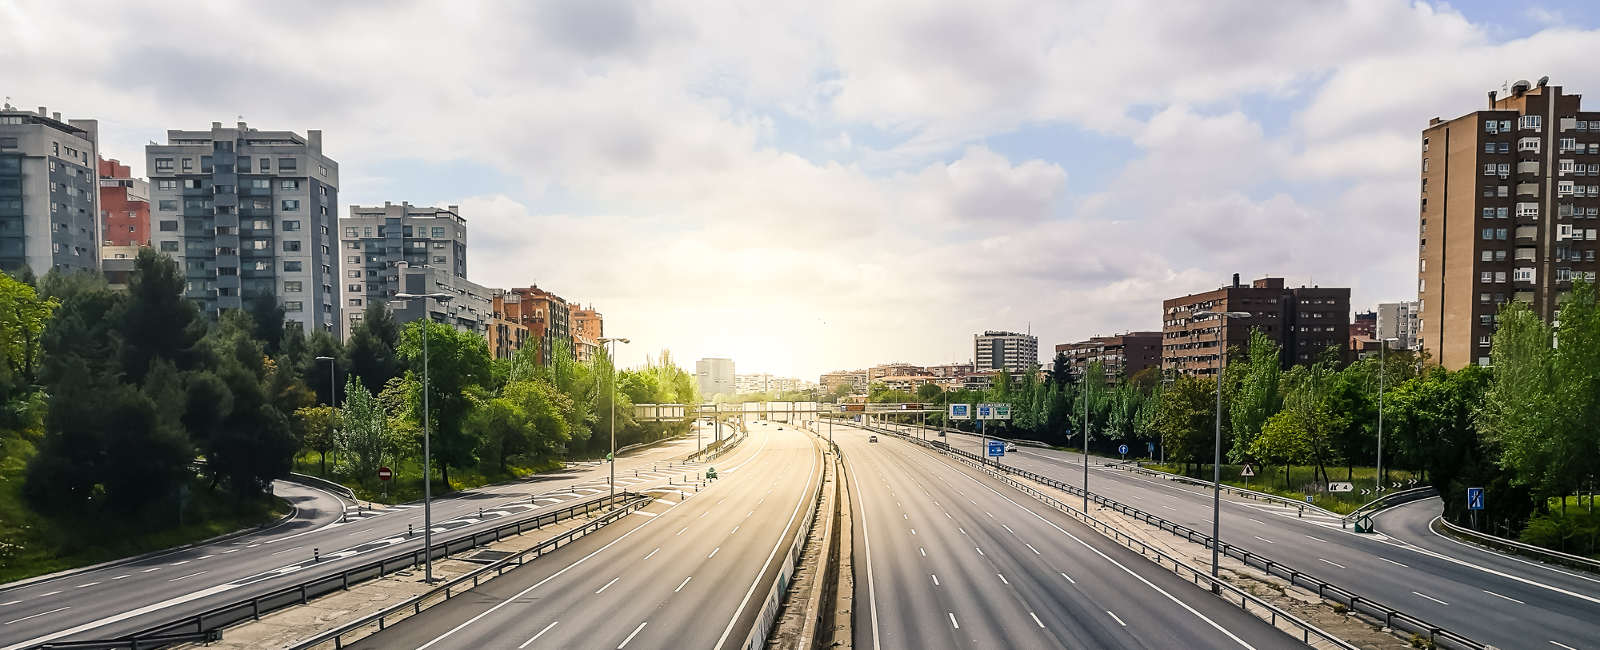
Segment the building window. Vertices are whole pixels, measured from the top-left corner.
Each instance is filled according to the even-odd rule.
[[[162,220],[159,225],[159,230],[165,232],[176,232],[178,229],[178,222],[175,220]]]
[[[288,212],[297,211],[299,210],[299,200],[291,199],[281,200],[280,210]]]
[[[1518,128],[1522,130],[1540,130],[1542,127],[1542,116],[1538,115],[1524,115],[1518,117]]]
[[[282,222],[282,229],[288,232],[299,231],[301,228],[301,222],[298,220],[286,220]]]
[[[297,252],[302,250],[301,242],[297,240],[286,240],[282,242],[282,250],[288,252]]]
[[[352,264],[360,264],[361,260],[361,256],[350,256],[345,259],[347,259],[347,263]]]
[[[361,276],[361,270],[349,270],[346,274],[348,278],[354,278],[359,279]]]
[[[157,158],[155,161],[155,167],[157,171],[172,171],[174,168],[174,159],[170,158]]]
[[[362,298],[350,298],[347,300],[348,306],[357,307],[362,305]]]
[[[250,246],[252,250],[268,250],[270,247],[270,241],[265,239],[254,239],[250,241]]]
[[[1494,228],[1483,228],[1481,234],[1483,240],[1493,240],[1494,236]]]
[[[175,200],[158,200],[158,211],[178,211],[178,202]]]
[[[299,188],[299,184],[298,180],[281,180],[279,187],[281,191],[297,191]]]
[[[291,281],[285,281],[283,287],[285,292],[297,293],[302,291],[303,284],[302,281],[295,280]]]
[[[298,261],[285,261],[283,264],[283,270],[286,272],[302,272],[302,262]]]
[[[177,189],[177,181],[173,179],[162,179],[157,181],[157,190],[172,191]]]
[[[286,311],[293,312],[303,311],[303,305],[302,301],[284,301],[284,308]]]
[[[1486,176],[1492,176],[1496,175],[1496,165],[1492,163],[1484,164],[1484,170],[1483,174]]]
[[[293,158],[278,158],[278,167],[280,171],[293,171],[297,169],[297,161]]]
[[[356,238],[359,236],[359,232],[358,228],[352,227],[347,227],[345,230],[345,236],[348,238]]]
[[[159,243],[160,250],[163,252],[176,252],[178,249],[178,241],[163,241]]]

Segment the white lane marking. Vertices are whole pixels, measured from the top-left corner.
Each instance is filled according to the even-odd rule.
[[[14,605],[23,602],[22,600],[7,601],[9,602],[0,603],[0,607]]]
[[[953,517],[946,511],[945,510],[944,514],[947,518],[953,521]]]
[[[1034,612],[1030,611],[1029,614],[1038,626],[1040,628],[1044,630],[1045,626],[1042,622],[1036,615]]]
[[[1409,568],[1409,565],[1405,564],[1379,556],[1378,555],[1377,559],[1402,567]]]
[[[44,597],[58,594],[63,593],[59,590],[48,592],[47,593],[41,594],[36,597]]]
[[[1002,582],[1004,584],[1008,585],[1010,584],[1008,580],[1003,576],[1003,574],[998,573],[996,574]]]
[[[876,606],[875,587],[870,539],[866,511],[858,477],[848,471],[849,464],[845,464],[846,472],[856,486],[854,490],[858,503],[857,512],[861,518],[864,548],[866,552],[867,579],[869,596],[869,607],[872,623],[872,650],[879,650],[879,619]]]
[[[1551,590],[1566,595],[1600,604],[1600,599],[1514,575],[1505,573],[1475,564],[1450,556],[1411,546],[1404,546],[1403,548],[1479,570],[1484,572]],[[1495,553],[1499,557],[1588,581],[1600,583],[1599,579],[1559,570],[1530,561]],[[1430,527],[1430,532],[1439,537],[1457,545],[1478,550],[1482,549],[1448,537],[1434,530]]]
[[[1107,614],[1111,616],[1120,626],[1126,627],[1126,623],[1115,614],[1107,609]]]
[[[987,511],[985,511],[985,514],[991,518],[993,518],[993,515]]]
[[[525,648],[551,629],[558,625],[558,621],[551,623],[526,641],[517,647],[520,650]]]
[[[240,549],[234,548],[236,549],[228,549],[221,552],[224,554],[228,554],[233,553],[238,551]]]
[[[207,571],[201,571],[183,576],[176,578],[170,579],[167,581],[172,582],[177,581],[207,573]]]
[[[687,527],[684,527],[684,528],[677,532],[674,536],[681,536],[687,529]]]
[[[974,547],[980,556],[986,556],[983,552],[980,547]]]
[[[1487,590],[1481,590],[1486,594],[1507,600],[1516,603],[1525,605],[1525,602],[1517,599],[1506,596]]]
[[[903,514],[903,519],[908,520],[909,518],[908,514],[904,513]]]
[[[1037,549],[1031,546],[1031,544],[1025,543],[1026,547],[1037,555],[1042,555]]]
[[[641,559],[647,560],[654,555],[660,550],[660,547],[657,547],[648,554]]]
[[[1271,540],[1258,536],[1253,536],[1254,538],[1267,543],[1271,544],[1275,544],[1275,542]]]
[[[123,575],[115,576],[110,579],[112,580],[119,580],[124,579],[130,577],[130,574],[125,574]]]
[[[153,567],[153,568],[142,570],[141,573],[147,573],[160,570],[162,568],[160,567]]]
[[[631,633],[627,636],[617,648],[619,650],[625,647],[647,624],[647,622],[641,622],[641,624]]]
[[[937,574],[929,574],[932,579],[934,585],[936,586],[940,586],[940,583],[936,575]]]
[[[683,587],[692,579],[692,575],[684,579],[677,588],[674,589],[674,593],[680,592]]]
[[[1006,525],[1002,523],[1002,527],[1009,533],[1015,535],[1015,532]]]
[[[1346,569],[1347,567],[1341,564],[1334,562],[1321,558],[1316,558],[1321,562],[1337,567],[1341,569]]]
[[[964,536],[968,535],[964,529],[965,528],[959,527],[958,526],[958,531]]]
[[[1561,643],[1551,640],[1549,643],[1568,650],[1577,650],[1577,648]]]
[[[1418,596],[1422,597],[1448,607],[1449,603],[1416,591],[1412,591],[1412,593]]]
[[[598,595],[604,591],[611,586],[620,579],[620,575],[619,577],[615,578],[608,582],[596,591],[594,593]]]
[[[1170,510],[1175,510],[1177,509],[1173,507],[1168,505],[1162,504],[1161,507]]]
[[[713,557],[720,551],[720,545],[719,547],[714,548],[712,552],[707,556],[707,560]]]
[[[959,629],[959,625],[957,621],[952,612],[947,612],[952,625],[953,629]]]
[[[1060,575],[1067,580],[1072,584],[1076,584],[1075,580],[1074,580],[1068,575],[1061,571]]]
[[[1322,539],[1314,536],[1308,535],[1304,535],[1309,539],[1319,542],[1323,543],[1327,543],[1327,540]]]
[[[1262,521],[1258,519],[1247,517],[1247,519],[1254,522],[1259,524],[1266,525],[1266,522]]]
[[[738,531],[742,526],[743,525],[736,525],[729,534],[729,535],[736,534]]]
[[[919,553],[920,553],[922,557],[927,557],[927,554],[924,547],[919,546]]]
[[[101,582],[97,581],[96,582],[92,582],[81,585],[76,586],[75,588],[80,589],[94,586],[95,585],[101,584]]]
[[[910,532],[913,536],[917,535],[916,529],[914,528],[909,528]]]
[[[657,516],[657,513],[653,513],[641,510],[635,510],[629,514],[645,516],[653,518]]]
[[[70,606],[67,606],[52,610],[35,614],[28,616],[5,622],[4,625],[8,625],[38,617],[70,609]]]

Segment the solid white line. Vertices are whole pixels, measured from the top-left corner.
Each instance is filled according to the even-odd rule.
[[[737,622],[753,596],[757,586],[793,527],[806,498],[806,491],[802,490],[800,497],[796,502],[794,509],[788,522],[772,548],[767,559],[756,575],[735,613],[714,646],[713,650],[719,649],[728,638]],[[813,477],[820,471],[820,459],[814,459],[814,463],[803,485],[808,486]]]
[[[1577,650],[1577,648],[1561,643],[1551,640],[1549,643],[1568,650]]]
[[[1413,591],[1412,593],[1419,596],[1435,602],[1448,607],[1449,603],[1416,591]]]
[[[660,547],[657,547],[641,559],[647,560],[654,555],[660,550]]]
[[[38,617],[70,609],[70,606],[67,606],[52,610],[5,622],[4,625],[8,625]]]
[[[614,578],[596,591],[595,594],[600,594],[620,579],[620,575],[618,578]]]
[[[1347,567],[1341,564],[1337,563],[1321,558],[1316,558],[1320,561],[1333,566],[1337,567],[1341,569],[1346,569]]]
[[[1005,578],[1003,574],[997,573],[996,575],[999,577],[1003,584],[1010,585],[1009,581]]]
[[[517,647],[520,650],[526,647],[532,643],[538,638],[551,629],[558,625],[558,621],[551,623],[525,642]]]
[[[719,547],[714,548],[712,552],[707,556],[707,560],[713,557],[720,551],[720,545]]]
[[[1069,576],[1063,572],[1059,574],[1064,578],[1068,580],[1072,584],[1076,584],[1075,580],[1074,580]]]
[[[957,621],[952,612],[947,612],[952,625],[954,629],[959,629],[959,625]]]
[[[933,583],[936,587],[940,585],[940,583],[936,575],[937,574],[929,574],[932,579]]]
[[[1377,559],[1402,567],[1409,568],[1409,565],[1404,564],[1390,559],[1379,556]]]
[[[675,587],[674,593],[678,593],[691,579],[692,581],[692,575],[684,579],[676,589]]]
[[[616,647],[620,650],[626,646],[647,624],[647,622],[641,622],[641,624]]]
[[[1517,599],[1506,596],[1487,590],[1482,590],[1484,593],[1516,603],[1525,605],[1525,602]]]
[[[1030,611],[1029,614],[1033,619],[1040,629],[1044,629],[1045,627],[1041,620],[1037,617],[1035,613]]]
[[[1115,614],[1107,609],[1107,614],[1109,615],[1121,625],[1121,626],[1126,627],[1126,623]]]

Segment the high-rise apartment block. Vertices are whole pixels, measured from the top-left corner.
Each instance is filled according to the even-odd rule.
[[[572,336],[574,358],[581,362],[591,361],[599,347],[599,339],[604,338],[603,316],[591,306],[586,308],[572,307],[568,309],[571,321],[569,328]]]
[[[1393,338],[1397,341],[1390,345],[1391,349],[1417,350],[1420,342],[1417,330],[1420,312],[1416,301],[1403,301],[1392,303],[1379,303],[1377,311],[1375,338],[1379,340]]]
[[[186,297],[198,303],[206,314],[215,317],[221,310],[243,308],[261,298],[277,300],[289,323],[336,333],[342,322],[339,298],[337,219],[338,164],[322,152],[322,131],[309,130],[304,137],[290,131],[260,131],[240,122],[231,128],[214,121],[208,131],[168,130],[167,143],[147,145],[146,154],[154,221],[152,239],[158,249],[176,259],[187,281]]]
[[[465,330],[484,333],[493,314],[491,291],[466,280],[467,256],[467,225],[457,206],[443,208],[416,206],[406,203],[385,202],[383,206],[350,206],[348,214],[339,220],[343,296],[346,315],[344,335],[358,322],[366,305],[377,300],[392,300],[396,293],[450,293],[459,296],[447,305],[435,304],[430,308],[443,315],[445,322]],[[408,305],[396,309],[396,318],[404,323],[421,317],[420,305]],[[403,262],[409,286],[402,289],[400,268]]]
[[[1005,331],[987,331],[974,335],[976,368],[978,372],[987,372],[1004,369],[1012,373],[1023,372],[1038,364],[1038,338],[1029,334]]]
[[[853,394],[865,394],[868,389],[868,370],[842,370],[821,374],[818,382],[824,391],[831,394],[842,386],[848,386]]]
[[[150,245],[150,216],[149,185],[146,180],[132,177],[130,168],[116,160],[98,159],[98,165],[100,209],[103,247],[137,247]]]
[[[1162,349],[1162,332],[1147,331],[1143,332],[1129,332],[1121,335],[1096,337],[1080,342],[1055,345],[1056,354],[1064,354],[1073,376],[1081,376],[1093,362],[1100,362],[1108,378],[1130,377],[1148,368],[1160,369]]]
[[[538,346],[537,362],[549,366],[558,351],[569,355],[574,353],[569,303],[559,296],[535,286],[505,290],[493,289],[492,315],[488,330],[490,352],[498,358],[508,358],[524,345],[532,343]]]
[[[49,113],[45,107],[39,107],[36,112],[24,111],[5,103],[0,109],[0,270],[13,271],[26,267],[40,277],[51,270],[95,269],[99,267],[101,226],[97,175],[98,145],[98,125],[96,120],[62,120],[60,113]]]
[[[1210,376],[1226,364],[1226,353],[1230,347],[1247,348],[1251,330],[1258,329],[1280,344],[1280,364],[1286,368],[1293,364],[1315,362],[1332,346],[1341,358],[1346,354],[1350,328],[1349,289],[1312,287],[1286,288],[1282,278],[1262,278],[1245,287],[1236,273],[1231,285],[1211,291],[1166,300],[1163,304],[1162,367],[1165,371]],[[1200,311],[1250,312],[1251,316],[1243,318],[1197,318],[1192,315]]]
[[[696,376],[700,393],[703,398],[709,399],[717,395],[733,395],[737,394],[736,378],[733,360],[728,358],[702,358],[696,362]]]
[[[1522,80],[1488,96],[1488,108],[1446,121],[1435,117],[1422,133],[1418,285],[1418,337],[1434,362],[1450,368],[1490,363],[1490,347],[1500,305],[1511,300],[1526,302],[1542,319],[1553,320],[1561,297],[1576,279],[1595,281],[1600,247],[1600,112],[1581,110],[1579,95],[1566,94],[1542,78],[1536,85]]]

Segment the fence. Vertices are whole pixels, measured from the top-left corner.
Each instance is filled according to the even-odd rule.
[[[297,643],[290,647],[295,650],[324,647],[331,643],[333,648],[342,648],[345,638],[376,627],[376,631],[385,630],[390,618],[401,615],[412,616],[476,587],[491,574],[497,576],[571,543],[580,537],[597,530],[653,502],[653,497],[631,494],[630,499],[594,521],[462,575],[425,593]]]
[[[441,558],[513,535],[600,510],[634,499],[650,498],[636,493],[624,492],[593,499],[555,511],[522,517],[489,529],[463,534],[435,544],[431,547],[396,553],[368,563],[312,578],[259,595],[232,602],[174,620],[157,624],[117,639],[50,643],[39,647],[43,650],[105,650],[120,649],[143,650],[181,641],[208,639],[225,627],[247,620],[258,620],[264,614],[286,607],[305,604],[316,597],[401,570],[420,566],[425,558]]]
[[[1454,524],[1441,516],[1433,519],[1448,532],[1486,546],[1576,568],[1600,572],[1600,561],[1590,558],[1566,553],[1476,531]]]
[[[1220,542],[1217,546],[1219,552],[1270,575],[1285,579],[1291,584],[1314,592],[1321,598],[1341,604],[1349,610],[1383,622],[1383,626],[1425,636],[1430,642],[1442,647],[1484,650],[1487,646],[1474,640],[1350,591],[1287,565],[1227,542]],[[1190,528],[1093,493],[1088,493],[1087,498],[1102,506],[1159,528],[1189,541],[1210,548],[1213,543],[1212,538]],[[946,453],[973,461],[990,471],[1003,472],[1080,497],[1085,495],[1083,490],[1048,477],[1007,466],[991,465],[979,456],[957,449],[945,449]]]
[[[341,484],[323,478],[299,473],[291,472],[290,477],[286,480],[316,487],[329,491],[354,501],[356,497],[351,489]]]

